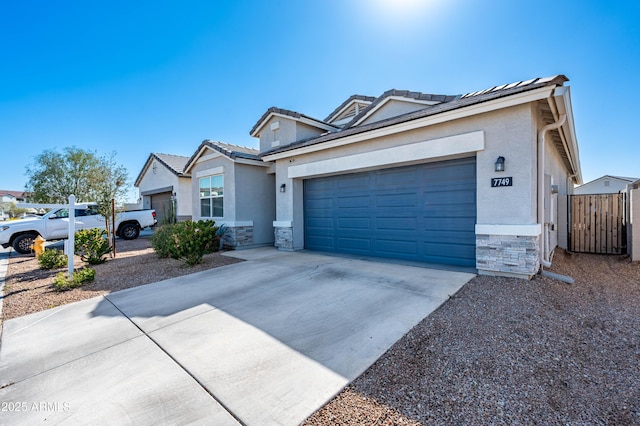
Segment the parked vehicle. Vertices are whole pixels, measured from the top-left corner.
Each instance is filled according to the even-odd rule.
[[[5,222],[0,227],[0,244],[5,248],[11,246],[20,254],[30,254],[32,241],[39,235],[46,240],[60,240],[68,238],[69,218],[69,210],[65,208],[58,208],[52,210],[40,218],[34,218]],[[141,229],[153,226],[157,223],[155,210],[150,209],[116,213],[115,227],[117,236],[129,240],[137,238]],[[79,205],[75,210],[75,224],[76,230],[88,228],[100,228],[105,229],[105,219],[102,215],[98,214],[96,205]]]

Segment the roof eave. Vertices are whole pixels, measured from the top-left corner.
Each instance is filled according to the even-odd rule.
[[[583,182],[579,155],[579,151],[576,134],[570,95],[570,86],[560,86],[555,88],[553,96],[556,101],[556,105],[559,114],[566,114],[566,120],[562,127],[565,137],[568,138],[566,149],[574,170],[571,171],[573,175],[573,179],[576,185],[581,185]]]
[[[339,127],[321,121],[304,115],[302,114],[298,117],[283,114],[273,111],[271,111],[261,120],[258,123],[250,133],[250,136],[255,137],[259,137],[259,134],[264,126],[266,125],[271,118],[275,116],[300,122],[326,131],[339,130]]]
[[[516,93],[501,97],[455,108],[418,118],[409,118],[405,121],[381,127],[375,126],[382,123],[372,123],[373,128],[352,134],[336,134],[335,138],[329,140],[297,147],[283,147],[281,151],[277,151],[271,154],[262,155],[263,161],[272,161],[306,153],[318,151],[383,136],[450,121],[512,106],[545,99],[552,95],[556,86],[550,85]]]

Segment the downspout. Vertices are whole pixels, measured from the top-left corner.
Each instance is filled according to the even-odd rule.
[[[541,275],[560,280],[568,283],[573,284],[573,279],[565,276],[546,271],[544,271],[544,267],[551,267],[548,231],[549,224],[544,221],[544,195],[545,190],[544,186],[545,166],[545,139],[548,131],[557,129],[565,123],[567,118],[566,114],[561,114],[556,122],[550,124],[543,127],[538,134],[538,221],[542,228],[540,246],[540,250],[542,255],[540,260],[541,266]]]

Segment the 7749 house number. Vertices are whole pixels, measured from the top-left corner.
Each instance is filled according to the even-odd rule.
[[[491,187],[503,187],[512,186],[513,184],[513,178],[511,177],[504,177],[502,178],[492,178],[491,181]]]

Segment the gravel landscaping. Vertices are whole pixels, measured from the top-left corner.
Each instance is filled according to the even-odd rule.
[[[627,256],[607,256],[565,253],[557,250],[552,271],[573,277],[576,283],[571,285],[539,276],[530,281],[482,276],[474,278],[453,297],[403,337],[368,370],[306,421],[304,425],[418,425],[485,424],[640,425],[640,264],[630,262]],[[239,261],[216,253],[205,256],[203,264],[189,269],[173,259],[158,259],[150,247],[148,237],[131,241],[118,241],[118,257],[96,267],[96,281],[84,287],[60,293],[50,288],[57,271],[40,271],[33,256],[11,255],[4,291],[3,314],[5,320],[66,303]]]
[[[306,425],[454,425],[458,424],[529,425],[640,425],[640,264],[629,262],[628,257],[559,253],[554,258],[553,271],[574,277],[575,284],[571,285],[538,276],[532,281],[481,276],[474,279],[452,298],[407,334],[370,368],[323,408],[307,420]]]
[[[55,276],[61,272],[66,272],[67,268],[52,270],[40,270],[37,261],[33,255],[22,255],[12,252],[10,258],[5,282],[2,315],[5,320],[35,312],[121,290],[238,262],[242,260],[221,255],[220,252],[205,255],[201,264],[190,267],[185,266],[183,262],[173,259],[159,259],[151,247],[149,237],[141,237],[134,240],[116,240],[116,257],[102,264],[89,266],[96,271],[96,279],[87,285],[68,291],[58,292],[52,286]],[[76,268],[85,264],[77,255],[74,260]]]

